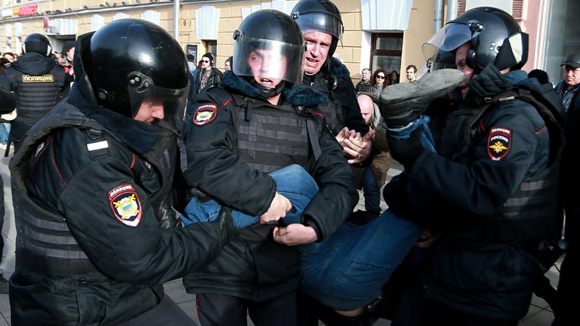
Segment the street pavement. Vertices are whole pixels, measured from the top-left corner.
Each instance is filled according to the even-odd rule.
[[[4,200],[6,209],[2,233],[5,243],[0,269],[6,278],[10,276],[14,270],[14,254],[16,233],[14,223],[14,217],[10,187],[10,179],[8,165],[10,159],[3,156],[4,151],[0,149],[2,156],[0,160],[0,173],[4,183]],[[195,295],[186,293],[183,287],[180,279],[166,283],[164,286],[167,293],[184,311],[198,323],[199,323],[195,309]],[[527,316],[520,322],[520,326],[546,326],[550,325],[553,319],[553,314],[546,302],[543,300],[534,296]],[[0,326],[4,326],[11,325],[10,320],[10,308],[9,299],[7,294],[0,294]],[[559,274],[557,269],[554,266],[547,274],[554,286],[557,284]],[[391,177],[401,172],[402,167],[394,161],[393,167],[389,171],[388,183]],[[381,326],[387,326],[391,324],[388,320],[381,319],[374,325]],[[364,209],[364,202],[361,192],[361,199],[356,209]],[[380,204],[383,209],[387,207],[384,201]],[[251,322],[248,317],[248,325],[253,325]]]

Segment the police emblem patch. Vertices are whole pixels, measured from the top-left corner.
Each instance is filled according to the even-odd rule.
[[[208,124],[214,120],[217,116],[217,106],[214,104],[206,104],[208,105],[203,105],[197,108],[194,113],[193,118],[193,123],[200,126]]]
[[[495,127],[491,129],[488,137],[487,146],[488,156],[493,160],[498,161],[506,157],[510,150],[511,146],[511,129],[507,128]]]
[[[129,184],[124,184],[114,188],[108,192],[108,197],[113,214],[119,221],[128,226],[134,227],[138,225],[142,216],[140,199],[133,186]]]

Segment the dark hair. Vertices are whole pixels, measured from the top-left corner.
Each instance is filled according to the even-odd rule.
[[[186,56],[187,61],[191,62],[195,62],[195,56],[193,54],[189,53]]]
[[[210,63],[213,63],[214,59],[214,55],[213,57],[212,53],[208,53],[210,52],[206,53],[201,57],[204,58],[202,57],[207,57],[210,61]]]
[[[377,86],[376,79],[378,74],[382,72],[385,77],[385,79],[382,86],[383,88],[389,85],[390,85],[390,76],[385,70],[381,69],[377,69],[373,74],[371,80],[371,85],[376,86]]]
[[[544,71],[539,69],[534,69],[528,73],[528,77],[531,78],[536,78],[540,84],[545,84],[549,83],[549,78],[548,74]]]
[[[389,73],[390,81],[390,85],[394,84],[398,84],[399,82],[400,74],[395,70],[394,70]]]
[[[405,70],[406,71],[410,69],[411,68],[413,68],[414,72],[416,73],[418,70],[416,66],[411,64],[412,65],[408,65]]]

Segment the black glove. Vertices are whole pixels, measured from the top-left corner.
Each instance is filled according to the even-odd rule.
[[[423,126],[419,126],[416,130],[413,131],[408,139],[402,140],[398,140],[391,137],[389,132],[387,132],[387,139],[391,153],[392,157],[403,165],[406,169],[410,169],[414,164],[416,160],[425,149],[424,148],[421,143],[421,136],[423,132]]]

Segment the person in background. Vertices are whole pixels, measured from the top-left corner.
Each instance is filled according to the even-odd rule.
[[[51,59],[52,48],[48,39],[45,35],[34,33],[27,36],[23,44],[23,56],[11,64],[0,77],[0,88],[12,96],[16,104],[17,117],[12,122],[10,133],[10,143],[14,144],[15,151],[17,150],[27,131],[57,103],[66,95],[69,86],[65,84],[65,75],[64,68]]]
[[[233,57],[231,56],[229,57],[228,57],[224,63],[224,70],[225,72],[233,70],[232,69],[232,63]]]
[[[191,325],[195,323],[164,292],[162,284],[204,266],[211,261],[234,234],[231,216],[224,215],[210,223],[199,223],[179,229],[173,199],[181,154],[178,140],[188,85],[186,59],[181,47],[172,36],[156,24],[136,19],[119,19],[78,38],[74,63],[76,80],[66,101],[62,101],[30,130],[11,162],[17,240],[15,272],[10,279],[10,301],[12,325],[120,325],[124,326],[159,325]]]
[[[386,141],[386,133],[377,103],[378,99],[374,94],[362,92],[357,94],[357,99],[363,119],[375,132],[372,142],[372,151],[370,157],[370,163],[368,166],[355,168],[355,177],[362,182],[361,186],[363,190],[365,206],[365,211],[358,211],[353,213],[353,217],[358,220],[359,219],[369,220],[378,216],[381,212],[380,204],[381,198],[380,188],[385,184],[386,178],[390,163],[390,155],[388,151],[388,145]]]
[[[390,84],[390,77],[386,72],[385,70],[381,69],[377,69],[373,74],[372,78],[371,79],[371,87],[369,91],[375,95],[377,97],[379,96],[382,90]]]
[[[536,78],[540,84],[546,84],[550,83],[549,78],[549,77],[546,71],[539,69],[533,69],[535,70],[531,70],[528,74],[528,78]]]
[[[15,54],[11,52],[5,52],[2,54],[3,58],[7,59],[9,62],[10,63],[14,62],[18,59],[16,54]]]
[[[564,73],[564,79],[557,85],[556,89],[565,107],[564,115],[566,122],[566,146],[562,160],[562,187],[561,194],[564,199],[564,209],[566,214],[565,235],[567,245],[565,258],[561,266],[559,282],[556,297],[556,306],[554,310],[555,321],[552,326],[562,326],[575,325],[577,318],[577,311],[580,306],[580,250],[580,204],[578,200],[578,194],[577,187],[580,182],[580,174],[578,169],[580,164],[580,53],[571,53],[565,59],[562,65]]]
[[[371,70],[368,68],[364,68],[361,72],[361,81],[356,85],[355,89],[357,93],[362,92],[368,92],[372,86],[370,82],[371,76]]]
[[[204,89],[220,82],[223,76],[223,74],[218,69],[213,67],[214,56],[210,53],[207,53],[202,56],[201,61],[201,68],[195,73],[192,88],[195,95],[199,94],[200,91]]]
[[[406,68],[406,77],[409,83],[410,82],[415,82],[417,77],[416,75],[418,70],[417,71],[417,67],[414,65],[408,65]]]
[[[59,63],[65,70],[65,86],[66,84],[69,90],[74,80],[74,74],[73,61],[75,49],[75,41],[69,41],[65,41],[60,54]],[[68,95],[68,89],[66,93]]]

